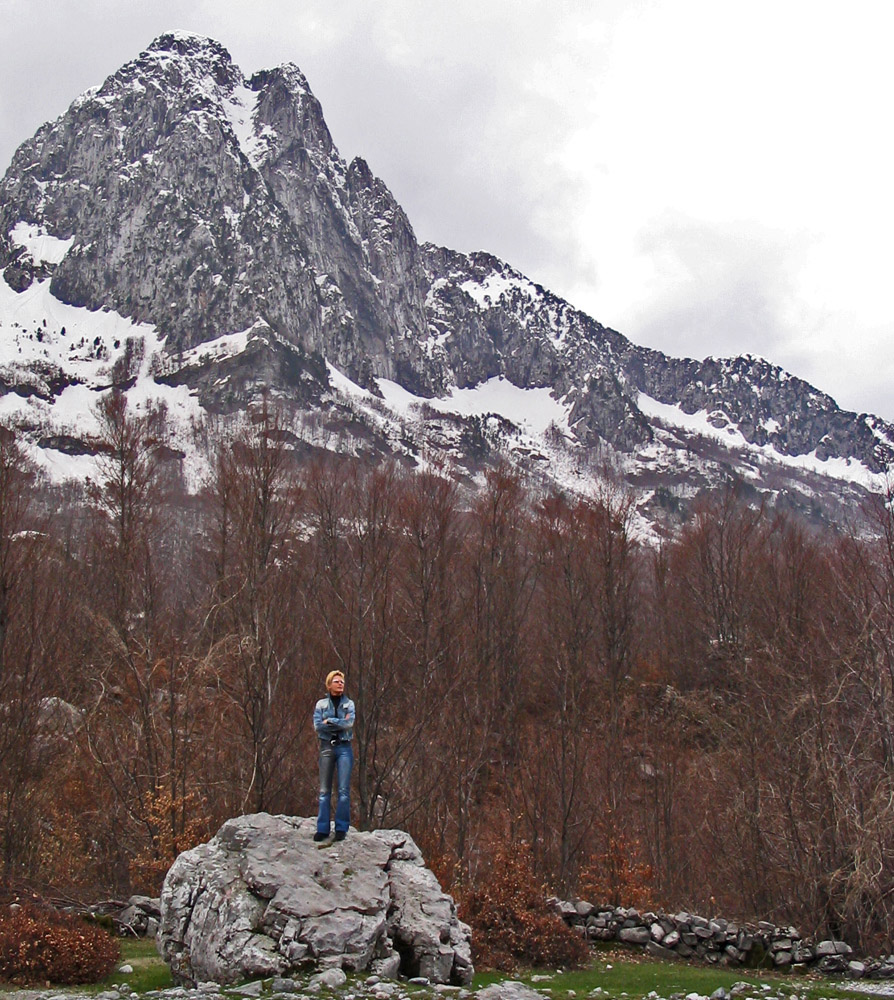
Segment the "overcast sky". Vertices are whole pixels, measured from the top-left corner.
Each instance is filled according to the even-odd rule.
[[[844,407],[894,418],[894,301],[890,292],[894,267],[894,132],[892,128],[894,5],[887,0],[418,0],[139,0],[0,0],[0,171],[5,170],[17,145],[168,29],[179,27],[219,39],[246,74],[287,61],[300,65],[321,103],[334,140],[346,160],[361,154],[406,209],[418,237],[465,251],[486,249],[637,342],[680,356],[760,354],[828,392]]]

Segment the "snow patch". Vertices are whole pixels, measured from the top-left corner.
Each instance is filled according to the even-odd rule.
[[[536,288],[528,281],[517,277],[506,277],[497,273],[490,273],[483,282],[471,279],[461,283],[460,288],[476,301],[482,308],[489,308],[499,301],[503,296],[515,290],[520,291],[533,301],[537,296]]]
[[[17,293],[0,280],[0,364],[19,367],[32,365],[57,366],[74,380],[92,384],[107,384],[110,367],[126,350],[127,340],[142,338],[144,357],[161,348],[162,343],[153,325],[136,323],[111,310],[92,311],[63,303],[51,294],[49,279],[34,283],[23,292]]]
[[[862,463],[854,459],[834,458],[820,459],[815,452],[794,456],[781,453],[771,445],[759,446],[748,442],[738,429],[728,425],[719,429],[710,424],[708,411],[700,410],[692,414],[685,413],[679,405],[662,403],[641,392],[636,403],[646,417],[659,419],[670,426],[676,427],[693,434],[719,441],[727,447],[742,449],[757,458],[856,484],[877,492],[884,488],[884,476],[870,472]]]
[[[269,151],[270,145],[277,133],[266,123],[259,131],[254,121],[260,94],[244,86],[236,86],[229,97],[222,100],[222,107],[234,131],[241,150],[253,167],[258,168]]]
[[[27,250],[35,262],[51,265],[56,265],[60,263],[74,243],[74,237],[64,240],[48,234],[44,226],[20,221],[9,233],[9,237],[13,244],[22,247]]]
[[[382,399],[360,386],[327,362],[330,383],[335,390],[346,396],[362,402],[381,401],[400,418],[416,416],[423,406],[441,413],[465,416],[485,416],[494,415],[504,418],[529,435],[541,435],[553,424],[565,431],[569,430],[570,405],[555,399],[550,388],[519,388],[502,376],[494,377],[472,388],[451,387],[446,396],[431,398],[415,395],[395,382],[382,378],[376,380]]]
[[[330,383],[336,390],[344,395],[358,399],[363,399],[367,400],[375,398],[370,392],[354,382],[347,376],[327,362],[327,367]]]
[[[65,435],[85,439],[100,431],[95,406],[109,389],[113,364],[130,348],[133,364],[125,396],[137,414],[161,403],[171,414],[169,445],[185,453],[184,476],[195,488],[206,473],[205,462],[191,438],[192,428],[204,414],[197,399],[186,386],[170,386],[155,382],[152,372],[165,344],[153,325],[136,323],[111,310],[94,311],[65,304],[51,295],[47,279],[18,294],[0,280],[0,370],[22,384],[26,379],[42,390],[40,395],[23,396],[13,391],[0,396],[0,421],[22,424],[36,430],[25,442],[29,455],[53,482],[97,477],[96,459],[89,455],[69,455],[52,448],[39,447],[35,441],[44,436]],[[206,347],[220,354],[234,354],[245,347],[250,330],[224,336]],[[40,380],[63,375],[70,383],[52,396]]]
[[[183,353],[182,358],[182,366],[187,367],[206,364],[210,361],[216,361],[243,353],[247,346],[251,333],[260,326],[264,325],[261,320],[256,320],[252,326],[244,330],[223,335],[213,340],[205,342]]]
[[[405,415],[413,408],[424,404],[440,412],[469,416],[483,416],[495,414],[505,418],[529,434],[536,435],[543,434],[552,423],[567,430],[570,408],[555,399],[550,388],[519,388],[500,375],[471,388],[451,387],[447,397],[429,399],[414,395],[391,380],[378,379],[378,386],[386,402],[395,411]]]

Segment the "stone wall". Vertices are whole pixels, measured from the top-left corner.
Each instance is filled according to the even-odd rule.
[[[787,969],[807,969],[827,974],[845,973],[854,978],[894,978],[894,955],[875,959],[857,959],[849,944],[838,940],[815,941],[804,937],[793,927],[780,927],[764,920],[754,924],[739,923],[718,917],[708,918],[683,911],[672,914],[661,912],[641,912],[633,908],[598,906],[582,901],[562,901],[554,898],[550,901],[565,921],[591,942],[617,942],[640,947],[653,956],[668,959],[697,959],[710,963],[728,966],[769,966],[783,971]]]
[[[118,900],[110,900],[94,904],[86,908],[74,907],[65,907],[66,912],[77,913],[88,918],[110,920],[116,932],[123,937],[154,938],[158,931],[160,916],[160,899],[140,895],[133,895],[126,902]]]

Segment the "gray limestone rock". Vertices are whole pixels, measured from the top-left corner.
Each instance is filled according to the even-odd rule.
[[[398,976],[400,968],[400,955],[394,950],[389,956],[374,960],[371,964],[371,968],[376,975],[384,979],[394,979]]]
[[[824,940],[816,944],[815,951],[816,958],[821,958],[831,956],[847,956],[852,954],[853,950],[846,942],[837,940]]]
[[[329,989],[338,989],[346,983],[347,977],[344,971],[340,968],[331,968],[311,978],[308,984],[308,988],[321,987],[325,987]]]
[[[679,957],[676,952],[654,941],[649,941],[646,945],[645,950],[651,956],[665,960],[675,960]]]
[[[641,945],[645,945],[652,939],[648,927],[636,926],[621,929],[618,934],[618,939],[626,943]]]
[[[302,965],[373,971],[380,975],[396,975],[398,969],[412,975],[422,975],[435,982],[464,984],[471,981],[470,930],[458,921],[452,899],[444,894],[409,835],[393,830],[350,834],[346,840],[321,853],[313,843],[314,820],[260,813],[229,820],[211,841],[181,855],[169,871],[162,890],[158,947],[178,981],[189,983],[207,979],[222,984],[253,977],[286,976]]]
[[[475,995],[480,1000],[543,1000],[542,995],[535,990],[518,981],[507,980],[503,982],[495,983],[478,991]]]

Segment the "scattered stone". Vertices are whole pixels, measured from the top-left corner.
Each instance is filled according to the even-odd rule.
[[[252,982],[246,983],[234,988],[234,992],[236,992],[243,996],[250,997],[259,997],[264,991],[263,982],[259,980]]]
[[[347,974],[340,968],[333,968],[313,976],[309,982],[309,988],[320,987],[325,987],[329,989],[337,989],[344,985],[347,981]]]
[[[298,988],[296,981],[292,978],[274,977],[271,984],[272,993],[289,993],[296,992]],[[216,989],[216,985],[211,983],[212,989]]]
[[[134,969],[132,965],[128,964],[123,964],[117,969],[118,973],[125,975],[129,975],[133,973]]]
[[[524,984],[517,981],[508,980],[501,983],[495,983],[478,991],[475,995],[481,1000],[543,1000],[542,995]]]

